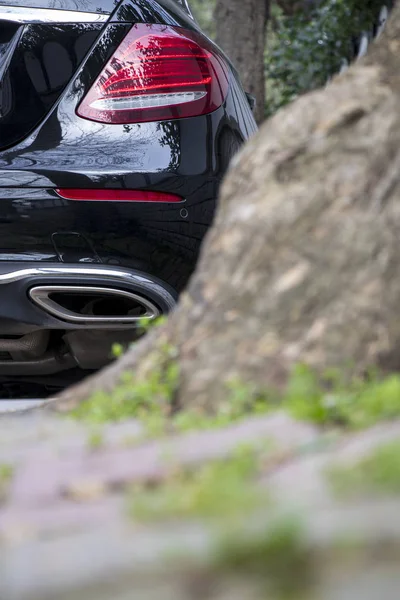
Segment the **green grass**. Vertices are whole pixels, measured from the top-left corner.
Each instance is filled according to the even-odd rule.
[[[323,425],[337,425],[354,429],[365,428],[378,422],[392,419],[400,416],[400,375],[391,375],[384,377],[374,374],[367,377],[347,381],[338,370],[333,370],[320,378],[307,367],[299,365],[294,370],[281,403],[297,418]]]
[[[378,448],[355,465],[348,467],[334,467],[328,470],[328,476],[331,484],[334,490],[338,495],[345,496],[368,494],[400,494],[400,441],[395,441],[386,444]]]
[[[156,436],[173,430],[181,432],[197,429],[207,429],[225,426],[242,418],[246,415],[265,413],[273,404],[265,394],[260,394],[250,385],[232,379],[227,385],[228,395],[225,401],[216,404],[214,413],[210,414],[196,408],[190,408],[174,413],[173,406],[174,397],[179,383],[179,365],[174,359],[143,380],[139,380],[131,374],[125,374],[111,395],[106,392],[98,391],[72,411],[71,416],[91,424],[98,424],[121,421],[135,418],[140,420],[149,434]]]
[[[90,431],[87,442],[89,449],[94,450],[96,450],[100,448],[104,445],[104,437],[103,432],[97,429]]]
[[[300,364],[294,368],[284,392],[278,395],[274,390],[259,389],[254,385],[235,380],[226,383],[227,391],[222,400],[216,399],[212,414],[196,407],[189,406],[181,411],[174,410],[174,399],[179,386],[180,373],[175,351],[169,348],[165,362],[145,379],[138,380],[131,374],[125,374],[113,393],[97,392],[73,411],[72,416],[92,424],[120,421],[135,418],[143,423],[148,434],[156,436],[173,431],[181,432],[196,429],[207,429],[226,426],[247,416],[264,414],[282,408],[297,419],[312,422],[325,427],[341,427],[351,429],[366,428],[378,422],[400,417],[400,376],[395,374],[387,376],[372,374],[365,378],[355,378],[349,381],[339,370],[331,370],[320,377],[309,368]]]
[[[211,463],[190,471],[179,470],[175,472],[171,466],[171,473],[166,482],[156,486],[135,486],[128,492],[128,505],[130,515],[136,519],[153,521],[157,519],[208,518],[229,519],[252,510],[266,502],[266,497],[256,488],[255,481],[258,470],[260,457],[250,448],[240,448],[232,458]]]
[[[304,537],[303,525],[299,518],[289,516],[270,523],[267,527],[262,521],[256,530],[239,533],[234,529],[230,534],[223,536],[217,545],[214,562],[216,569],[238,577],[242,576],[260,583],[260,599],[265,600],[275,599],[296,600],[310,599],[309,591],[313,581],[312,557]]]
[[[179,368],[175,358],[175,350],[168,346],[160,349],[159,366],[147,378],[141,379],[135,378],[133,374],[125,373],[122,377],[120,382],[111,394],[101,391],[97,391],[88,399],[71,412],[71,417],[93,424],[98,424],[110,422],[116,422],[134,418],[149,422],[149,427],[165,421],[166,416],[171,413],[174,397],[179,381]]]
[[[4,501],[7,495],[14,473],[14,469],[12,465],[2,463],[0,466],[0,502]]]

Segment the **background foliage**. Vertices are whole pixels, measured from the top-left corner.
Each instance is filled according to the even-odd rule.
[[[271,7],[271,18],[269,23],[265,56],[267,93],[266,116],[270,116],[282,106],[293,100],[298,95],[326,84],[330,77],[339,71],[344,60],[352,61],[357,53],[357,41],[361,32],[365,31],[373,37],[374,26],[381,7],[388,0],[323,0],[309,10],[302,9],[286,12],[287,2],[273,0]],[[215,33],[213,15],[215,0],[190,0],[191,7],[204,31],[213,39]]]
[[[326,0],[309,13],[300,12],[293,16],[285,16],[276,6],[273,10],[266,54],[267,83],[269,92],[269,100],[266,108],[267,114],[271,114],[283,105],[294,99],[298,95],[326,84],[330,77],[339,71],[344,61],[352,62],[357,54],[357,43],[361,32],[365,31],[372,37],[383,0]]]

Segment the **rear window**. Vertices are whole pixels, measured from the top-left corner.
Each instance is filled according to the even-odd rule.
[[[107,14],[111,13],[120,2],[120,0],[0,0],[0,6],[14,6],[32,8],[52,9],[63,10],[71,10],[81,12],[90,12],[103,13]]]

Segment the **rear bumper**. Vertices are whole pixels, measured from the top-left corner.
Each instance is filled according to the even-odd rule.
[[[179,292],[185,285],[196,264],[201,242],[213,219],[215,204],[212,194],[217,192],[213,185],[205,185],[202,189],[204,196],[196,195],[180,204],[153,204],[117,202],[88,202],[70,201],[59,197],[53,188],[38,189],[26,188],[0,188],[0,262],[14,261],[71,264],[98,264],[118,266],[139,270],[161,279]]]

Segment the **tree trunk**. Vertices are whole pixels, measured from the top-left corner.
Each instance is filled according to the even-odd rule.
[[[245,90],[255,96],[257,103],[255,115],[258,124],[264,120],[265,101],[265,73],[264,54],[266,43],[266,27],[269,10],[269,0],[217,0],[214,14],[216,26],[216,42],[224,50],[239,72]]]
[[[211,408],[228,397],[226,382],[234,377],[263,389],[284,387],[294,365],[300,361],[321,372],[331,367],[346,368],[349,376],[362,373],[372,366],[392,370],[400,368],[400,243],[400,81],[399,72],[400,6],[396,5],[386,34],[374,48],[368,58],[334,80],[327,88],[302,97],[267,122],[234,163],[223,186],[216,221],[207,238],[197,270],[176,311],[161,330],[156,330],[105,371],[63,395],[66,402],[58,405],[61,410],[98,388],[113,390],[123,371],[132,370],[139,379],[152,371],[167,343],[174,348],[180,369],[177,403]]]

